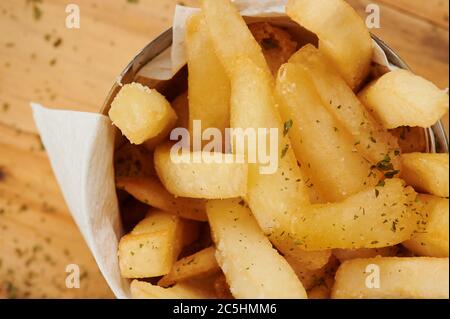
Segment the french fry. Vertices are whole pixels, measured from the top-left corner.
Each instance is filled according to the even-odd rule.
[[[426,195],[419,195],[418,198],[423,205],[421,209],[423,214],[429,217],[428,218],[424,230],[413,235],[411,239],[403,243],[403,245],[416,254],[421,256],[440,257],[449,257],[449,199]]]
[[[230,105],[229,107],[230,93],[230,82],[221,63],[216,54],[209,33],[207,26],[201,14],[196,14],[189,19],[187,23],[186,38],[186,45],[189,75],[188,77],[189,87],[189,121],[191,136],[193,131],[192,124],[193,120],[200,120],[202,124],[202,129],[213,128],[217,128],[224,132],[225,128],[229,128]]]
[[[270,242],[264,235],[249,209],[239,204],[239,200],[209,201],[207,205],[208,218],[211,226],[213,238],[217,248],[216,257],[227,279],[234,298],[306,298],[306,293],[301,283],[288,263],[272,246]]]
[[[349,196],[358,192],[367,186],[376,185],[378,181],[378,176],[372,172],[370,163],[365,160],[355,149],[353,138],[346,130],[325,108],[316,90],[305,71],[295,64],[287,63],[280,70],[276,82],[276,87],[280,102],[279,109],[284,121],[293,123],[288,133],[296,156],[306,174],[311,177],[312,183],[317,186],[319,193],[327,200],[331,202],[342,200]]]
[[[229,76],[238,67],[232,62],[244,57],[249,59],[268,75],[272,74],[271,73],[261,49],[249,29],[246,23],[234,5],[230,0],[202,0],[202,11],[205,17],[209,32],[217,54]],[[228,60],[228,64],[223,62]]]
[[[124,190],[140,201],[151,206],[177,215],[183,218],[198,221],[207,221],[205,200],[189,198],[176,197],[168,192],[156,177],[120,177],[116,179],[116,186],[120,189]]]
[[[425,128],[432,126],[442,118],[448,110],[449,106],[448,94],[440,90],[432,83],[423,78],[405,70],[395,70],[384,75],[367,86],[358,96],[368,109],[381,121],[385,128],[392,129],[402,126],[417,126]]]
[[[362,259],[356,259],[344,262],[337,271],[335,284],[332,293],[332,298],[343,299],[368,298],[387,298],[391,299],[396,298],[406,299],[419,298],[433,299],[440,298],[449,299],[449,265],[448,258],[434,258],[422,257],[416,258],[378,257],[380,258]]]
[[[179,253],[184,245],[192,241],[195,237],[195,232],[192,224],[173,215],[163,212],[155,211],[150,214],[144,219],[133,229],[131,233],[122,237],[119,243],[119,264],[122,277],[127,278],[142,278],[155,277],[168,274]]]
[[[395,246],[389,246],[391,247],[371,248],[349,249],[333,249],[333,255],[341,262],[354,259],[367,258],[373,258],[378,256],[385,257],[392,257],[397,255],[399,248]]]
[[[310,81],[312,81],[324,105],[327,109],[353,137],[353,145],[362,155],[374,165],[383,159],[387,153],[391,158],[395,168],[399,168],[399,162],[398,155],[399,145],[395,137],[390,134],[383,126],[376,121],[373,117],[365,108],[352,90],[319,50],[310,44],[305,46],[292,56],[289,61],[301,67],[307,72]]]
[[[289,0],[286,9],[287,15],[304,27],[317,35],[319,39],[319,48],[329,60],[333,62],[335,66],[352,89],[356,89],[367,76],[369,72],[373,53],[373,48],[371,36],[364,22],[350,5],[343,0]]]
[[[180,161],[176,163],[171,156],[171,145],[161,145],[155,150],[154,157],[155,167],[158,175],[166,189],[173,195],[185,197],[209,199],[224,199],[245,196],[247,189],[247,164],[243,161],[238,160],[233,154],[221,154],[217,153],[222,159],[220,163],[211,162],[207,163],[200,160],[197,164],[193,159],[198,155],[201,159],[203,156],[202,152],[191,152],[179,155],[181,157]]]
[[[231,127],[236,128],[274,128],[278,129],[278,168],[274,174],[260,174],[260,164],[249,164],[249,172],[248,189],[246,199],[260,226],[276,247],[286,255],[291,255],[310,268],[320,268],[326,264],[331,254],[330,251],[313,252],[309,253],[303,251],[295,245],[296,238],[273,236],[273,231],[280,218],[284,218],[287,212],[295,211],[300,207],[309,204],[308,180],[303,175],[298,165],[289,140],[284,131],[280,116],[277,111],[272,82],[270,75],[258,68],[251,60],[241,59],[232,63],[237,67],[232,79],[231,116]],[[247,153],[252,146],[248,145]]]
[[[177,117],[169,102],[159,93],[155,90],[150,89],[138,83],[132,83],[123,86],[113,101],[109,112],[109,116],[112,121],[122,132],[132,144],[141,144],[148,140],[158,137],[166,132],[175,124]]]
[[[183,258],[175,262],[169,274],[166,275],[158,281],[158,285],[164,287],[168,287],[178,282],[194,278],[205,277],[220,271],[220,268],[215,257],[215,247],[209,247],[189,256]]]
[[[279,221],[278,231],[287,229],[291,230],[278,235],[296,238],[298,247],[305,250],[317,250],[341,248],[345,249],[368,248],[377,248],[395,245],[409,239],[417,228],[417,223],[421,220],[421,216],[412,208],[416,195],[410,187],[405,188],[402,181],[398,179],[385,180],[385,186],[371,187],[338,203],[312,205],[308,207],[303,207],[296,214],[292,214],[285,219]]]
[[[421,153],[412,153],[408,154],[403,154],[401,158],[403,170],[402,169],[401,177],[405,180],[407,184],[413,186],[418,191],[442,197],[449,197],[449,155],[443,153],[439,154]]]
[[[181,283],[174,286],[170,288],[164,288],[147,282],[136,280],[132,280],[130,288],[131,294],[134,299],[215,299],[215,295],[212,295],[206,291],[193,286],[187,283]]]

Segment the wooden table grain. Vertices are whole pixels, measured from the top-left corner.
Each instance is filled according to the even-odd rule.
[[[28,0],[0,1],[0,294],[7,297],[54,298],[109,298],[114,297],[101,275],[83,239],[69,213],[53,174],[33,122],[29,105],[30,101],[38,102],[50,107],[93,112],[97,112],[116,77],[138,50],[171,25],[176,0],[74,0],[69,2],[79,5],[81,15],[81,29],[66,29],[65,24],[67,1],[59,0],[27,1]],[[364,18],[366,6],[370,3],[378,4],[381,11],[381,28],[371,30],[383,39],[405,59],[415,72],[431,80],[441,88],[448,87],[448,2],[444,0],[348,0]],[[78,264],[81,271],[81,284],[79,289],[68,289],[65,284],[68,264]],[[196,5],[197,0],[184,0],[185,5]]]

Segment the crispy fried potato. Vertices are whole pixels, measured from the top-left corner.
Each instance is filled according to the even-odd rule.
[[[349,86],[327,61],[323,54],[312,45],[306,45],[290,58],[289,62],[294,63],[305,70],[309,76],[310,81],[312,81],[324,105],[327,109],[353,137],[353,145],[363,156],[373,164],[379,163],[387,153],[393,160],[394,168],[399,168],[399,161],[397,156],[399,148],[396,138],[387,132],[382,125],[378,123],[362,104]]]
[[[115,98],[111,105],[109,116],[112,121],[122,132],[132,144],[141,144],[148,140],[159,136],[163,133],[168,131],[175,124],[177,117],[169,102],[159,93],[155,90],[150,89],[138,83],[132,83],[123,86]]]
[[[351,88],[356,90],[369,73],[373,52],[373,46],[370,34],[364,22],[350,5],[343,0],[289,0],[286,9],[287,15],[295,21],[318,36],[319,40],[319,48],[324,54],[335,66]]]
[[[344,262],[337,271],[335,284],[332,293],[332,298],[344,299],[363,298],[424,298],[429,299],[442,298],[449,299],[449,265],[448,258],[430,258],[426,257],[414,258],[380,257],[369,259],[356,259]],[[379,277],[379,288],[377,288],[378,281],[376,277]],[[379,276],[377,276],[377,269],[379,269]]]
[[[199,221],[207,221],[205,205],[205,201],[203,200],[190,198],[176,197],[168,192],[156,177],[120,177],[116,179],[116,186],[120,189],[124,190],[140,201],[153,207],[178,215],[183,218]]]
[[[341,262],[354,259],[363,258],[373,258],[378,256],[385,257],[392,257],[396,256],[400,249],[396,246],[388,246],[390,247],[372,248],[348,249],[333,249],[333,255]]]
[[[266,22],[252,23],[248,26],[254,37],[262,49],[264,55],[268,65],[273,75],[275,76],[282,64],[286,63],[290,57],[294,54],[297,49],[298,44],[294,41],[289,33],[281,28],[272,25]]]
[[[203,289],[199,289],[196,287],[194,287],[188,283],[181,283],[174,286],[170,288],[163,288],[159,286],[146,282],[137,280],[132,280],[130,288],[131,294],[134,299],[213,299],[217,297],[209,293]]]
[[[189,256],[183,258],[175,262],[169,274],[165,275],[163,278],[159,280],[158,285],[164,287],[168,287],[178,282],[194,278],[205,277],[221,270],[215,258],[215,247],[209,247]]]
[[[284,129],[279,115],[276,108],[276,102],[270,75],[258,68],[251,60],[242,59],[235,62],[236,70],[232,77],[231,122],[232,128],[278,128],[279,148],[278,168],[274,174],[260,174],[260,168],[264,165],[256,164],[249,164],[249,171],[248,190],[246,198],[248,203],[260,226],[266,235],[272,235],[274,227],[280,218],[284,218],[287,212],[296,211],[298,207],[309,204],[308,179],[304,177],[298,165],[289,140],[286,135],[281,133]],[[270,236],[270,239],[276,247],[286,255],[290,255],[312,268],[320,268],[326,264],[331,253],[330,251],[314,252],[304,252],[295,245],[295,238]],[[249,151],[251,145],[247,145]]]
[[[384,75],[367,86],[358,96],[365,105],[381,122],[385,128],[391,129],[403,126],[417,126],[425,128],[433,125],[437,122],[445,115],[449,108],[448,94],[440,90],[432,83],[425,79],[405,70],[395,70]]]
[[[186,38],[186,43],[188,66],[189,73],[188,77],[189,105],[189,121],[191,136],[193,131],[192,124],[193,120],[200,120],[202,125],[202,129],[213,128],[217,128],[223,131],[229,127],[230,105],[230,81],[221,63],[216,54],[204,19],[201,14],[196,14],[189,19],[187,23]]]
[[[240,58],[244,57],[249,59],[260,68],[269,75],[271,74],[270,70],[260,47],[253,36],[243,18],[230,0],[202,0],[202,11],[205,17],[213,44],[217,54],[229,76],[238,67],[233,64]]]
[[[239,204],[239,200],[209,201],[207,205],[208,218],[211,226],[213,238],[217,248],[216,258],[229,283],[232,294],[236,298],[306,298],[306,292],[292,269],[286,261],[272,246],[270,242],[264,235],[249,209]]]
[[[409,154],[403,154],[401,158],[403,170],[402,169],[401,177],[405,180],[407,184],[413,186],[418,191],[442,197],[449,197],[449,154],[411,153]]]
[[[305,172],[309,176],[321,195],[327,200],[331,202],[342,200],[349,196],[358,192],[369,185],[376,185],[378,181],[376,174],[371,174],[371,166],[355,149],[353,138],[345,129],[325,108],[314,86],[303,69],[294,64],[288,63],[281,68],[276,82],[276,87],[280,102],[279,109],[284,121],[293,123],[288,133],[296,156]]]
[[[166,189],[175,196],[210,199],[224,199],[245,196],[247,188],[247,164],[243,161],[239,161],[233,154],[218,154],[223,159],[221,163],[208,163],[204,162],[194,163],[194,159],[197,155],[202,158],[203,152],[196,152],[178,155],[181,161],[176,164],[171,155],[171,145],[161,145],[155,150],[154,157],[155,167],[158,175]]]
[[[194,240],[195,232],[193,224],[178,217],[164,212],[154,211],[144,219],[133,229],[131,233],[122,237],[119,243],[119,264],[122,277],[127,278],[144,278],[161,276],[169,273],[171,268],[183,246]]]
[[[377,248],[395,245],[409,239],[417,228],[417,223],[420,217],[411,208],[416,196],[415,192],[409,187],[405,188],[402,181],[398,179],[386,180],[384,187],[371,187],[361,192],[351,196],[342,202],[329,204],[319,204],[301,208],[296,214],[291,214],[284,219],[280,219],[276,235],[296,238],[298,247],[307,250],[316,250],[340,248]],[[284,232],[285,228],[291,232]]]
[[[427,216],[427,221],[423,231],[420,231],[413,235],[412,239],[403,243],[403,245],[416,254],[421,256],[440,257],[449,257],[449,199],[426,195],[419,195],[418,198],[423,205],[421,212]]]

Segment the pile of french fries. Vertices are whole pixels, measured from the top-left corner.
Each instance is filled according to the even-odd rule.
[[[449,154],[427,154],[416,134],[404,134],[434,125],[448,110],[448,95],[426,80],[404,70],[392,71],[378,78],[371,77],[373,46],[369,32],[357,13],[344,0],[288,0],[286,15],[318,37],[318,47],[310,45],[299,47],[286,30],[267,23],[247,25],[230,0],[202,0],[201,11],[187,21],[186,46],[188,61],[188,91],[170,102],[160,93],[139,83],[125,84],[112,103],[108,116],[129,141],[116,151],[116,180],[120,200],[130,204],[122,206],[122,214],[130,232],[120,240],[118,255],[122,277],[131,279],[131,294],[139,298],[449,298],[449,214]],[[247,159],[251,146],[230,150],[193,150],[185,156],[218,155],[230,161],[216,162],[172,161],[169,134],[175,127],[183,127],[191,132],[195,131],[195,121],[201,121],[203,129],[216,128],[223,132],[228,128],[249,129],[278,129],[278,167],[273,174],[261,174],[262,162],[231,161],[240,156]]]

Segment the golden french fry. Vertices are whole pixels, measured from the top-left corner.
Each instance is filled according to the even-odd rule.
[[[216,297],[203,289],[199,289],[196,287],[194,287],[188,283],[181,283],[174,286],[170,288],[164,288],[147,282],[136,280],[132,280],[130,288],[132,297],[135,299],[215,299]]]
[[[247,188],[247,172],[248,168],[246,163],[237,159],[233,154],[224,154],[214,153],[222,158],[221,162],[206,162],[202,160],[204,152],[189,152],[179,155],[174,155],[180,157],[179,162],[176,162],[171,155],[171,145],[161,145],[155,150],[154,157],[155,167],[158,175],[166,189],[175,196],[210,199],[221,199],[245,196]],[[201,161],[195,162],[197,154]],[[212,152],[207,155],[214,155]]]
[[[122,277],[127,278],[144,278],[161,276],[169,273],[171,268],[183,246],[194,239],[195,232],[192,228],[192,224],[173,215],[163,212],[155,211],[143,220],[133,229],[131,233],[122,237],[119,243],[119,264]]]
[[[250,210],[239,203],[239,200],[209,201],[207,205],[208,218],[211,226],[213,238],[217,248],[216,258],[229,283],[232,294],[236,298],[306,298],[306,293],[301,283],[288,263],[272,246],[259,227]]]
[[[403,126],[417,126],[425,128],[433,125],[445,115],[449,108],[448,94],[440,90],[432,83],[425,79],[405,70],[395,70],[384,75],[367,86],[358,96],[368,109],[383,123],[384,127],[391,129]]]
[[[234,65],[234,61],[244,57],[249,59],[265,72],[269,75],[271,74],[261,48],[256,41],[243,18],[230,0],[202,0],[202,11],[205,17],[207,23],[211,38],[218,56],[229,75],[238,67]]]
[[[367,76],[369,72],[373,53],[373,48],[371,36],[364,22],[350,5],[343,0],[289,0],[286,9],[287,15],[295,21],[318,36],[319,40],[319,48],[324,54],[335,66],[352,89],[356,89]]]
[[[189,19],[187,23],[186,38],[186,45],[189,75],[188,78],[189,90],[189,122],[191,135],[193,131],[192,124],[194,120],[200,120],[203,129],[212,128],[217,128],[224,132],[225,128],[229,128],[230,104],[229,106],[230,94],[230,81],[220,61],[217,56],[202,14],[196,14]]]
[[[356,151],[352,136],[347,131],[327,110],[308,76],[304,70],[295,64],[288,63],[282,66],[277,77],[276,87],[280,102],[279,107],[284,122],[292,124],[288,133],[291,139],[293,148],[297,158],[301,164],[304,171],[309,176],[321,195],[327,200],[331,202],[342,200],[349,196],[358,192],[367,186],[376,185],[379,177],[371,169],[371,165]]]
[[[187,280],[188,279],[203,277],[213,274],[220,271],[220,268],[215,257],[215,247],[209,247],[189,256],[183,258],[175,262],[169,274],[166,275],[158,281],[158,285],[164,287],[168,287],[178,282]]]
[[[413,186],[418,191],[442,197],[449,197],[449,155],[443,153],[439,154],[423,153],[411,153],[401,155],[402,167],[403,167],[401,177],[405,180],[407,184]]]
[[[409,239],[417,228],[417,223],[421,221],[419,213],[414,211],[411,207],[415,199],[415,192],[409,187],[405,188],[402,181],[398,179],[385,180],[385,186],[372,187],[349,197],[342,202],[329,204],[319,204],[303,207],[295,214],[291,214],[281,221],[276,232],[278,236],[283,236],[296,238],[298,247],[305,250],[316,250],[340,248],[344,249],[367,248],[377,248],[395,245]]]
[[[162,95],[156,91],[148,88],[139,83],[132,83],[124,85],[116,96],[111,105],[109,116],[112,121],[122,132],[129,140],[133,144],[141,144],[150,139],[157,137],[169,129],[175,124],[177,117],[169,102]]]
[[[332,293],[332,298],[342,299],[369,298],[387,298],[391,299],[395,298],[404,299],[418,298],[433,299],[440,298],[449,299],[449,265],[448,258],[430,258],[426,257],[412,258],[384,257],[364,259],[356,259],[344,262],[339,268],[336,275],[336,281]]]
[[[395,137],[390,134],[383,126],[376,121],[373,117],[365,108],[352,90],[319,50],[310,44],[305,46],[292,56],[289,61],[304,69],[313,83],[325,107],[353,137],[353,145],[363,156],[373,164],[377,163],[383,159],[385,155],[389,155],[392,159],[395,168],[398,169],[399,165],[399,145]]]
[[[303,176],[291,147],[291,144],[286,134],[276,107],[276,102],[273,90],[272,80],[268,74],[256,66],[251,60],[241,59],[234,62],[236,70],[232,77],[231,120],[231,127],[244,129],[251,128],[274,128],[278,130],[278,167],[274,174],[261,174],[260,170],[263,164],[249,164],[249,170],[248,189],[246,199],[260,226],[267,235],[271,235],[280,218],[284,218],[287,212],[296,211],[300,206],[309,205],[308,179]],[[327,263],[331,251],[311,252],[304,252],[295,245],[296,238],[274,236],[270,236],[270,239],[278,249],[286,255],[290,255],[295,257],[304,264],[312,268],[320,268]],[[247,153],[253,145],[247,145]]]
[[[205,205],[205,201],[203,200],[190,198],[176,197],[168,192],[156,177],[120,177],[116,179],[116,186],[120,189],[124,190],[140,201],[153,207],[178,215],[183,218],[199,221],[207,221]]]
[[[419,231],[409,240],[403,243],[403,245],[416,254],[421,256],[440,257],[449,257],[449,199],[426,195],[419,195],[418,198],[423,206],[420,208],[422,213],[428,217],[423,231]]]

